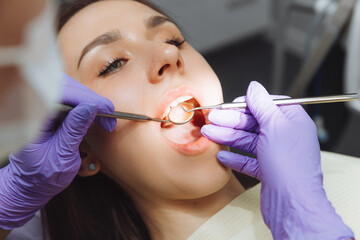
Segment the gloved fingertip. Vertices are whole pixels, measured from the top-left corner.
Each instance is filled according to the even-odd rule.
[[[274,114],[279,112],[279,108],[274,103],[272,98],[264,87],[259,83],[255,81],[252,81],[249,85],[248,89],[247,90],[247,97],[246,99],[247,105],[252,114],[256,119],[259,123],[260,125],[272,117],[276,115]]]
[[[226,164],[228,161],[229,152],[227,151],[220,151],[217,153],[217,157],[220,162],[226,165]]]
[[[208,118],[212,124],[216,125],[217,126],[235,129],[240,130],[253,130],[257,123],[256,119],[250,114],[244,112],[237,109],[226,109],[224,110],[213,110],[209,113]]]
[[[221,151],[217,153],[217,158],[220,163],[226,167],[234,169],[232,168],[234,168],[233,164],[234,165],[231,157],[230,152],[226,151]]]
[[[200,130],[202,135],[206,137],[207,137],[208,126],[210,125],[204,125],[200,128],[202,129]]]
[[[217,157],[220,163],[226,167],[230,168],[236,171],[250,176],[256,178],[258,178],[259,172],[259,166],[257,160],[253,158],[234,153],[226,151],[222,151],[218,152]]]
[[[269,94],[266,89],[265,89],[263,85],[256,81],[251,81],[248,87],[247,92],[247,96],[250,97],[254,95],[255,94],[269,95]]]
[[[220,123],[223,116],[221,112],[221,110],[214,110],[210,111],[210,112],[208,116],[209,121],[214,124]]]
[[[103,114],[110,114],[114,113],[115,109],[114,104],[108,99],[102,96],[100,96],[100,99],[98,105],[98,113]]]
[[[202,126],[201,131],[202,135],[203,135],[207,138],[211,138],[212,135],[216,135],[216,132],[214,131],[216,128],[216,126],[209,124]]]

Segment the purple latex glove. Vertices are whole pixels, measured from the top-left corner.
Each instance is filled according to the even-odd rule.
[[[79,153],[79,146],[88,129],[94,120],[99,125],[107,131],[112,131],[115,127],[116,123],[115,119],[95,117],[96,113],[110,114],[114,112],[114,106],[111,101],[97,94],[70,77],[64,74],[63,79],[63,103],[71,105],[76,107],[68,113],[66,117],[57,128],[54,127],[58,125],[58,119],[49,120],[35,141],[24,146],[25,147],[15,154],[10,154],[9,158],[10,164],[0,170],[0,228],[8,230],[21,226],[31,219],[35,212],[41,208],[55,195],[62,191],[70,184],[77,173],[81,163],[81,159]]]
[[[317,138],[316,127],[311,119],[300,105],[285,106],[279,107],[274,104],[271,97],[262,85],[256,82],[251,82],[247,91],[246,100],[249,109],[243,110],[213,110],[209,115],[209,120],[215,125],[207,125],[202,128],[203,135],[215,142],[237,148],[246,152],[257,155],[257,159],[225,151],[218,152],[218,158],[221,163],[235,170],[257,178],[261,181],[261,211],[265,222],[271,230],[274,239],[350,239],[354,236],[350,228],[348,228],[337,214],[326,196],[323,186],[323,177],[321,169],[319,144]],[[241,101],[244,97],[234,100]]]

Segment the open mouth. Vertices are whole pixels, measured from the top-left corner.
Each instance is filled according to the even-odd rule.
[[[193,118],[187,123],[182,125],[178,125],[171,123],[164,123],[160,125],[160,132],[163,138],[168,145],[183,154],[191,156],[203,153],[205,151],[211,146],[211,141],[201,135],[201,127],[208,123],[207,116],[210,110],[199,110],[194,113]],[[202,94],[195,88],[187,85],[183,85],[168,91],[161,100],[157,110],[156,115],[159,118],[166,118],[170,114],[172,120],[177,119],[177,121],[188,118],[190,113],[186,113],[180,106],[184,106],[188,109],[192,109],[194,107],[198,107],[204,104],[204,100]]]
[[[201,131],[201,127],[206,124],[206,119],[204,115],[203,111],[199,110],[195,112],[193,118],[187,123],[182,125],[178,125],[171,123],[161,123],[161,129],[162,135],[168,140],[173,143],[178,144],[187,144],[195,142],[202,137]],[[163,116],[164,119],[168,119],[169,117],[177,122],[181,122],[187,120],[192,114],[184,111],[181,107],[181,105],[189,109],[201,106],[199,103],[193,96],[183,96],[178,98],[169,105]]]

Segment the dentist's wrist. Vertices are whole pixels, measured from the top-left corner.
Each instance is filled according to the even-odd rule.
[[[327,198],[324,190],[318,189],[317,191],[301,192],[300,190],[295,192],[291,190],[287,191],[285,189],[274,191],[264,188],[266,189],[262,189],[262,195],[272,195],[272,201],[269,202],[261,198],[261,211],[265,222],[271,230],[274,239],[315,239],[338,240],[343,240],[354,239],[354,234],[351,229],[347,226],[336,212],[330,201]]]

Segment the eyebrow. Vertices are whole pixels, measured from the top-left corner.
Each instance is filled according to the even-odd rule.
[[[78,66],[77,67],[79,68],[81,61],[86,54],[91,50],[96,47],[100,45],[103,45],[112,43],[120,39],[121,39],[121,35],[119,31],[115,30],[113,31],[107,32],[95,38],[95,39],[85,46],[85,48],[83,49],[78,62]]]
[[[173,21],[166,17],[157,15],[155,16],[151,16],[153,17],[148,18],[145,25],[146,25],[147,29],[150,29],[155,28],[164,23],[167,22],[174,23],[172,24],[176,25]]]
[[[97,37],[92,41],[88,44],[85,47],[82,51],[79,59],[77,68],[79,68],[81,62],[85,55],[91,50],[96,47],[100,45],[104,45],[112,43],[121,39],[121,35],[119,31],[115,30],[113,30],[105,33]],[[157,27],[161,25],[166,22],[168,22],[172,23],[176,25],[172,20],[163,16],[156,15],[150,17],[145,21],[145,25],[147,29],[152,29]]]

